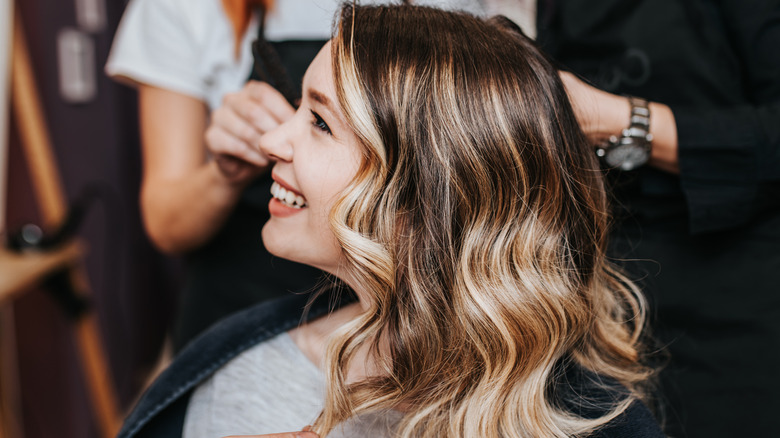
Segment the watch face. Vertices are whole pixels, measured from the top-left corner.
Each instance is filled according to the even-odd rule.
[[[626,144],[619,144],[607,150],[604,158],[608,165],[612,167],[619,168],[625,171],[630,171],[646,163],[649,158],[649,151],[644,147],[635,143],[630,143]]]

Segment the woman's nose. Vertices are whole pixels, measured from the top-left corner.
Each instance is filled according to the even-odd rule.
[[[260,139],[259,146],[263,153],[276,161],[292,161],[293,155],[293,148],[291,138],[292,127],[295,117],[286,121],[275,128],[265,133]]]

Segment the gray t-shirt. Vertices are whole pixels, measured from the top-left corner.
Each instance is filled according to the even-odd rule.
[[[282,333],[246,351],[225,365],[195,390],[189,402],[185,420],[183,437],[188,438],[218,438],[231,435],[265,434],[298,431],[315,420],[322,408],[324,397],[324,375],[302,352],[287,333]],[[403,415],[395,410],[361,416],[347,422],[329,434],[328,438],[391,437]]]

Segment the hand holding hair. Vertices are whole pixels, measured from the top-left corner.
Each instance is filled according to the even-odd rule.
[[[205,136],[207,146],[218,168],[224,177],[232,183],[242,186],[267,169],[272,160],[260,151],[258,145],[262,135],[278,126],[294,114],[294,109],[278,91],[265,82],[249,81],[239,92],[227,94],[223,100],[223,105],[214,112]]]

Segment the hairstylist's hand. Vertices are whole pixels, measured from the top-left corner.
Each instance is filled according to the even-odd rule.
[[[629,125],[630,121],[631,107],[628,98],[610,93],[596,88],[584,82],[569,72],[560,72],[560,76],[563,82],[572,105],[578,122],[591,143],[598,145],[613,135],[620,136],[623,129]],[[649,106],[651,114],[650,121],[650,131],[653,135],[653,144],[649,164],[661,170],[671,173],[679,173],[677,128],[673,112],[667,105],[650,101]]]
[[[267,169],[270,163],[269,158],[261,152],[258,146],[261,136],[293,116],[295,110],[278,91],[264,82],[250,81],[239,92],[227,94],[224,98],[222,106],[213,112],[211,123],[205,134],[206,144],[222,174],[232,183],[240,185],[246,183]]]
[[[572,105],[579,124],[590,141],[595,145],[607,139],[612,135],[617,135],[628,125],[631,109],[627,98],[600,90],[586,83],[569,72],[561,71],[560,75]]]
[[[319,436],[313,432],[310,431],[310,427],[308,426],[301,431],[297,432],[282,433],[272,434],[259,435],[243,436],[238,436],[224,437],[227,438],[319,438]]]

